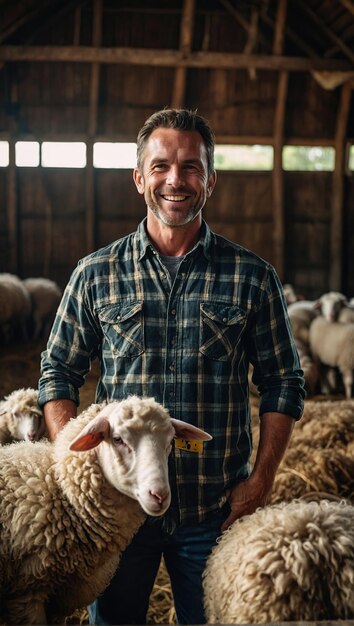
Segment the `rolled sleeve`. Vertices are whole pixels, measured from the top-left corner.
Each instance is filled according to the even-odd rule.
[[[250,350],[251,357],[250,359],[254,369],[252,380],[257,387],[260,395],[260,405],[259,410],[260,416],[266,412],[279,412],[288,414],[297,420],[301,417],[303,411],[305,394],[303,372],[300,366],[299,358],[294,341],[288,316],[287,308],[280,281],[274,269],[270,265],[264,283],[264,290],[261,304],[255,315]]]

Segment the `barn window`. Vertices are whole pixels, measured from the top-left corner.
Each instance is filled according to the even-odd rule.
[[[93,146],[93,165],[97,168],[111,168],[115,169],[117,168],[128,169],[136,167],[136,143],[110,142],[96,142]]]
[[[84,168],[86,165],[86,144],[83,142],[42,142],[42,156],[41,163],[43,167],[79,168]]]
[[[332,147],[308,146],[285,146],[283,149],[283,169],[289,171],[333,171],[335,163],[335,149]]]
[[[15,162],[17,166],[26,167],[38,167],[40,163],[40,147],[39,142],[33,141],[17,141],[15,144]]]
[[[348,166],[349,170],[354,171],[354,145],[351,145],[349,148],[349,155]]]
[[[266,145],[224,145],[220,144],[215,146],[215,168],[218,170],[266,170],[268,171],[273,169],[273,147]]]
[[[0,141],[0,167],[7,167],[9,164],[9,145],[8,141]]]

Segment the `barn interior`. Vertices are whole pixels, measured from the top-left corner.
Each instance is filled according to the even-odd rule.
[[[79,259],[134,230],[147,213],[143,198],[138,195],[132,177],[137,132],[149,116],[159,109],[188,107],[208,119],[215,133],[217,184],[202,213],[213,231],[251,250],[273,264],[283,284],[291,284],[296,298],[314,301],[329,292],[340,292],[354,308],[354,15],[354,0],[113,0],[0,0],[0,273],[10,273],[24,280],[33,276],[52,280],[63,290]],[[3,334],[0,349],[0,397],[20,387],[37,387],[40,357],[48,336],[47,325],[35,336],[23,336],[17,326]],[[174,623],[175,617],[168,580],[163,570],[155,587],[150,610],[150,623]],[[333,493],[354,500],[354,472],[342,465],[333,483]],[[93,402],[99,367],[94,363],[81,394],[81,409]],[[325,393],[317,387],[312,395],[317,402],[346,400],[340,380],[337,391]],[[67,619],[72,623],[84,623],[87,616],[81,613]],[[314,492],[314,481],[306,476],[302,479],[308,492]],[[254,392],[252,403],[256,420],[258,395]]]

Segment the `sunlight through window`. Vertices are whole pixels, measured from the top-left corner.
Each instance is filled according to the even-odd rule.
[[[136,165],[136,143],[126,143],[96,142],[93,147],[93,163],[95,168],[134,168]]]
[[[0,167],[7,167],[9,164],[9,143],[6,141],[0,141]]]
[[[39,142],[33,141],[17,141],[15,144],[15,162],[17,166],[26,167],[38,167],[40,163],[40,155]]]
[[[266,170],[268,171],[273,169],[273,147],[264,145],[224,145],[220,144],[215,146],[215,170]]]
[[[335,149],[332,147],[308,146],[285,146],[282,153],[283,163],[283,169],[289,171],[333,171],[335,162]]]
[[[86,166],[86,144],[83,142],[42,142],[42,167],[83,168]]]

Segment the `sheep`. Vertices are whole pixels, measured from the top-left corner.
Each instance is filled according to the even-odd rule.
[[[354,323],[354,302],[353,304],[349,302],[348,302],[339,312],[337,321],[343,323]]]
[[[316,307],[316,302],[309,300],[303,300],[289,304],[288,309],[288,313],[294,338],[307,345],[309,344],[309,329],[312,322],[319,314],[319,312]]]
[[[340,312],[342,308],[349,304],[345,295],[339,292],[332,291],[322,295],[316,302],[316,307],[325,318],[328,321],[332,322],[337,321]]]
[[[62,295],[62,291],[59,287],[56,282],[46,278],[38,277],[40,278],[27,278],[22,281],[30,296],[32,304],[31,316],[32,320],[32,337],[35,339],[48,336]]]
[[[1,619],[7,624],[41,624],[60,623],[76,609],[91,603],[105,588],[118,565],[121,554],[145,519],[146,514],[153,516],[163,515],[169,506],[171,497],[168,479],[168,459],[174,435],[189,439],[210,440],[211,436],[199,429],[182,421],[171,418],[166,410],[152,398],[140,398],[132,396],[124,400],[91,406],[66,424],[53,443],[40,441],[32,445],[22,442],[0,448],[0,577]]]
[[[346,397],[350,398],[352,394],[353,375],[354,363],[354,323],[347,323],[331,322],[320,316],[312,322],[309,333],[311,353],[316,361],[332,368],[338,367],[343,379]]]
[[[0,445],[23,440],[34,442],[48,435],[42,411],[38,404],[38,391],[31,388],[22,388],[14,391],[5,397],[0,403]]]
[[[2,338],[5,343],[10,343],[16,335],[17,330],[24,341],[28,339],[26,324],[31,311],[31,301],[27,290],[18,276],[8,273],[0,273],[0,325]]]
[[[245,623],[270,623],[294,621],[341,620],[354,619],[354,506],[344,501],[332,502],[323,499],[317,502],[295,500],[291,502],[267,506],[238,520],[220,537],[207,562],[203,581],[205,610],[208,623],[236,624]]]

